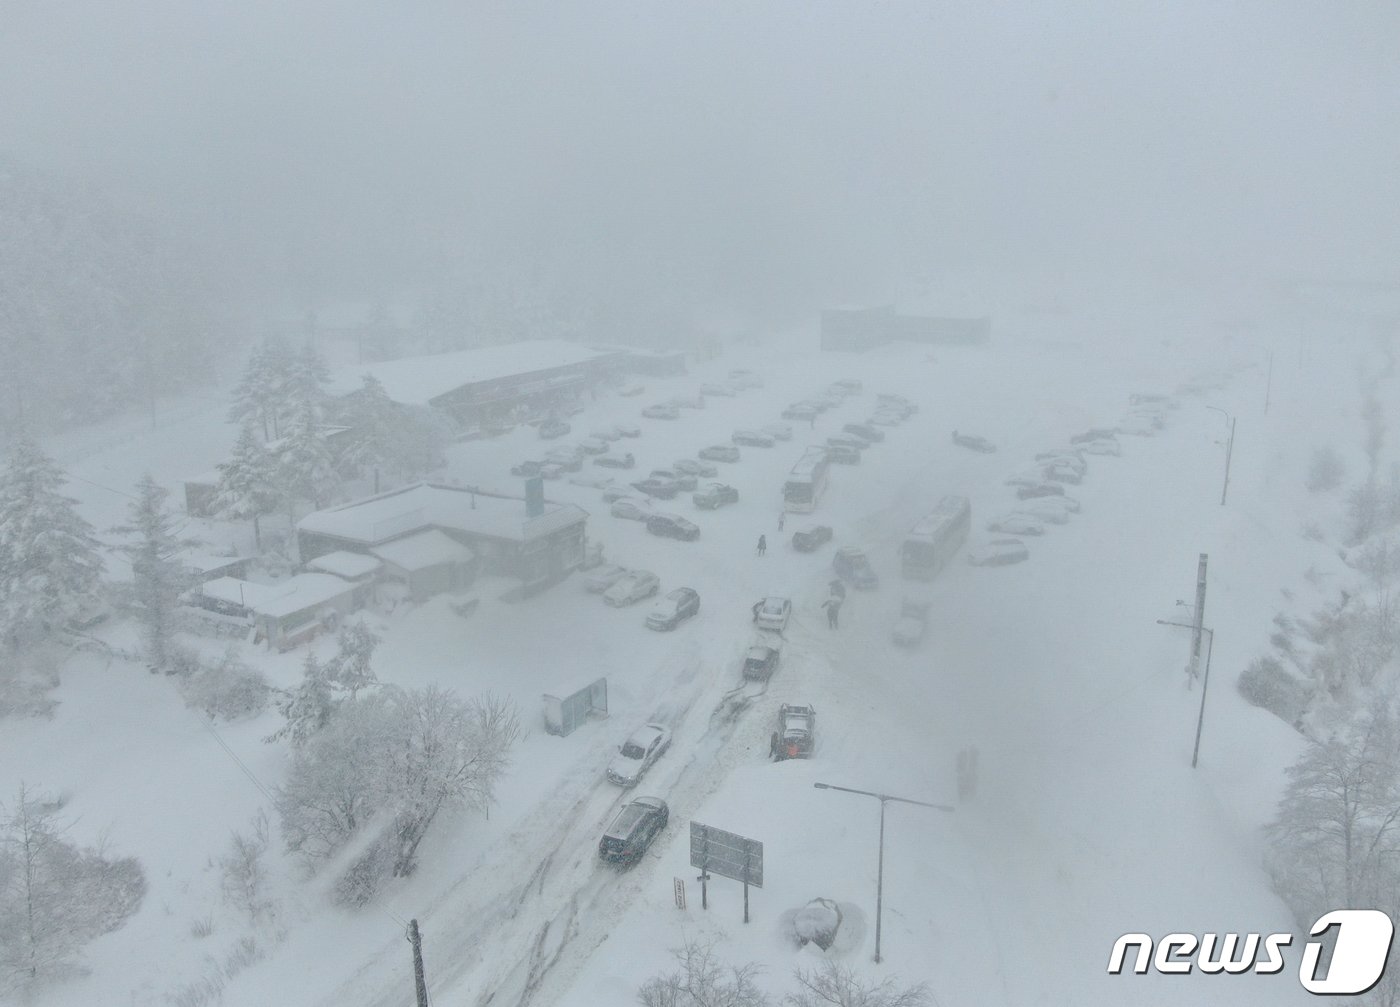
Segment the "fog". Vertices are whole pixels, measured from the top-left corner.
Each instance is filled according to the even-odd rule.
[[[1391,123],[1399,81],[1400,14],[1391,5],[1209,4],[1136,5],[726,4],[354,4],[10,3],[0,37],[0,136],[17,162],[95,185],[198,234],[227,276],[244,277],[265,292],[313,305],[325,297],[387,297],[487,267],[578,299],[646,297],[677,309],[804,316],[825,302],[888,300],[949,270],[1081,273],[1109,266],[1179,279],[1392,276],[1400,239],[1400,136]]]

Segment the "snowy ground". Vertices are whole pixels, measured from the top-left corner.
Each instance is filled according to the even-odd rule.
[[[433,1003],[627,1004],[687,935],[713,934],[733,962],[762,961],[775,994],[790,990],[789,972],[814,960],[780,935],[778,918],[819,895],[858,907],[863,936],[846,960],[872,971],[877,803],[811,787],[817,781],[956,805],[955,754],[969,744],[980,748],[981,786],[955,813],[891,804],[887,820],[881,971],[928,983],[942,1004],[1302,1004],[1297,978],[1106,976],[1112,941],[1123,932],[1265,932],[1291,928],[1260,867],[1259,825],[1268,820],[1299,736],[1237,697],[1234,675],[1264,647],[1281,594],[1329,552],[1300,534],[1305,520],[1331,520],[1302,489],[1308,453],[1323,442],[1346,449],[1360,438],[1355,412],[1317,404],[1356,401],[1353,348],[1304,356],[1293,341],[1278,343],[1269,415],[1264,415],[1264,348],[1175,332],[1152,351],[1060,319],[978,348],[892,348],[861,356],[823,355],[797,345],[735,350],[686,378],[650,380],[642,398],[603,397],[573,420],[575,438],[613,419],[641,422],[634,479],[744,428],[774,421],[785,404],[843,376],[863,379],[866,392],[772,450],[749,448],[718,477],[740,489],[739,505],[696,514],[686,495],[664,506],[701,524],[699,542],[665,541],[610,516],[595,491],[554,481],[546,494],[582,504],[611,561],[656,571],[665,590],[687,584],[702,594],[702,613],[672,634],[643,628],[645,605],[611,610],[573,579],[524,604],[498,600],[507,584],[483,583],[480,610],[464,621],[441,600],[370,622],[386,639],[375,660],[382,680],[510,695],[532,725],[491,816],[440,822],[423,847],[420,871],[361,914],[334,911],[288,860],[275,862],[282,897],[277,922],[255,934],[267,956],[223,982],[222,1003],[374,1005],[412,1001],[405,919],[420,920]],[[65,668],[55,720],[3,724],[0,785],[28,784],[67,793],[74,837],[141,858],[151,889],[139,915],[88,949],[89,976],[47,991],[43,1006],[162,1003],[213,975],[248,929],[220,902],[216,861],[234,828],[244,828],[284,773],[286,749],[260,742],[277,718],[211,728],[144,668],[82,656]],[[933,584],[906,591],[895,561],[900,534],[946,492],[971,497],[975,531],[1015,499],[1002,478],[1082,428],[1116,423],[1132,391],[1163,391],[1203,374],[1224,387],[1181,402],[1156,438],[1123,438],[1123,457],[1091,457],[1079,516],[1029,543],[1028,564],[974,569],[957,560]],[[91,521],[104,528],[123,518],[123,492],[147,468],[166,484],[214,466],[232,440],[222,401],[188,402],[154,431],[149,422],[53,444]],[[636,723],[659,718],[673,726],[676,742],[638,788],[668,800],[672,823],[640,865],[623,875],[596,862],[596,838],[625,797],[601,777],[608,753]],[[906,394],[923,408],[854,467],[837,466],[819,512],[776,529],[782,478],[803,447],[872,412],[877,390]],[[739,885],[716,878],[704,912],[687,854],[691,819],[763,840],[766,886],[751,893],[752,923],[743,925]],[[1155,622],[1182,618],[1200,551],[1211,555],[1207,622],[1217,634],[1200,768],[1189,767],[1200,691],[1185,689],[1186,633]],[[767,689],[738,689],[752,601],[773,593],[795,601],[782,666]],[[509,466],[550,446],[525,431],[453,448],[447,478],[513,489]],[[611,716],[560,740],[536,720],[540,693],[583,683],[607,675]],[[760,370],[768,386],[668,421],[638,420],[639,409],[741,365]],[[883,580],[877,592],[852,594],[833,633],[819,611],[835,545],[866,547]],[[766,762],[771,717],[781,701],[811,702],[819,711],[817,756],[807,762]],[[905,593],[934,600],[930,638],[913,654],[888,639]],[[790,531],[817,521],[835,527],[836,542],[809,556],[787,547]],[[1220,506],[1222,414],[1238,419],[1229,504]],[[277,683],[294,682],[301,656],[250,653]],[[979,456],[949,443],[952,428],[988,435],[1001,451]],[[674,907],[673,878],[687,882],[688,909]],[[242,539],[247,529],[212,525],[210,533]],[[771,542],[766,558],[753,553],[759,532]]]

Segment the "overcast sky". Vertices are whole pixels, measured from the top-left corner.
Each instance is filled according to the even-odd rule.
[[[258,0],[76,3],[65,0],[0,0],[0,144],[24,161],[144,193],[176,216],[195,215],[218,241],[277,265],[313,287],[424,280],[471,249],[509,248],[511,258],[604,283],[638,273],[676,277],[720,301],[770,289],[819,300],[867,297],[893,274],[915,276],[957,266],[1012,270],[1111,264],[1178,272],[1396,277],[1400,246],[1400,9],[1395,3],[924,4],[826,3],[337,3]]]

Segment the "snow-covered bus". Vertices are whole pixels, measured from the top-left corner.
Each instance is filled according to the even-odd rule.
[[[814,511],[826,486],[829,461],[827,452],[824,447],[813,446],[808,448],[789,473],[783,489],[784,505],[787,511],[806,513]]]
[[[950,495],[942,499],[932,512],[915,524],[904,540],[901,555],[903,576],[908,579],[928,580],[933,578],[961,548],[969,536],[971,525],[971,510],[968,498],[958,495]]]

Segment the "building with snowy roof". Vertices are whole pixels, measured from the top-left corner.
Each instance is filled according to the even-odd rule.
[[[245,619],[257,628],[257,641],[284,650],[338,624],[341,618],[363,607],[368,597],[369,585],[351,583],[329,573],[303,573],[273,584],[262,584],[229,577],[220,577],[202,584],[193,600],[201,607],[222,615]]]
[[[318,557],[340,550],[371,555],[404,572],[439,555],[459,569],[426,574],[420,584],[465,576],[465,567],[520,579],[527,588],[547,584],[578,568],[583,561],[587,513],[575,505],[541,500],[537,513],[529,513],[525,499],[467,488],[428,483],[419,483],[307,515],[296,524],[302,562],[310,563]],[[432,529],[442,535],[421,537]],[[465,546],[466,552],[455,551],[454,546]]]

